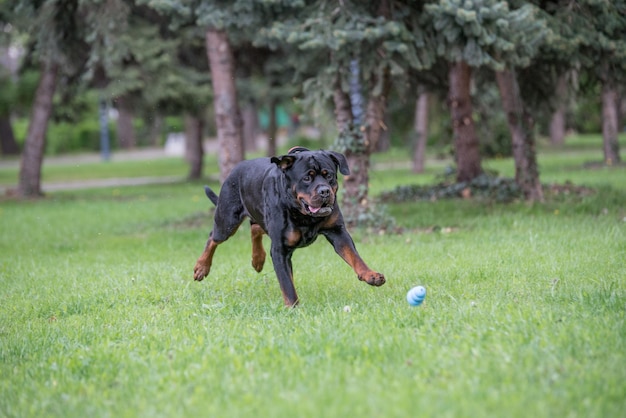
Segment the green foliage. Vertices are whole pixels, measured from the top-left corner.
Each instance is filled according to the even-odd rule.
[[[57,155],[63,153],[71,153],[81,151],[96,151],[100,149],[100,124],[98,116],[98,92],[91,90],[85,90],[83,85],[72,87],[74,95],[69,98],[64,98],[61,94],[56,95],[53,105],[53,113],[48,126],[45,151],[47,155]],[[116,138],[115,122],[110,119],[108,128],[111,147],[115,148],[117,143]]]
[[[50,126],[48,130],[46,145],[46,154],[51,155],[81,151],[98,151],[100,148],[100,125],[97,117],[85,118],[75,123],[61,122]],[[109,137],[113,148],[115,148],[116,140],[116,132],[113,125],[109,124]]]
[[[388,208],[381,201],[373,200],[366,205],[362,205],[355,201],[350,204],[351,210],[343,210],[343,215],[346,226],[350,229],[359,229],[368,231],[370,233],[382,234],[387,233],[395,233],[399,231],[396,221],[390,214]],[[358,193],[362,196],[362,192]]]
[[[146,108],[158,108],[162,113],[188,111],[196,112],[207,106],[212,97],[212,93],[208,71],[199,71],[190,66],[182,65],[178,57],[179,52],[182,47],[180,39],[161,37],[159,27],[145,22],[139,22],[126,32],[120,35],[117,41],[113,61],[118,63],[108,68],[108,77],[112,80],[106,89],[106,94],[112,98],[124,95],[139,96],[141,104]]]
[[[502,203],[515,201],[523,198],[523,194],[513,178],[504,178],[491,174],[484,173],[468,182],[454,182],[452,178],[433,186],[431,185],[426,186],[416,185],[399,186],[392,190],[383,192],[381,196],[382,201],[387,202],[411,202],[423,200],[430,201],[434,201],[442,199],[450,199],[473,198],[489,202],[497,202]],[[455,174],[452,170],[445,176],[448,177]]]
[[[610,1],[585,0],[577,2],[578,6],[576,13],[571,13],[570,16],[577,27],[575,40],[580,49],[580,62],[588,69],[602,80],[619,80],[624,81],[624,74],[626,70],[626,15],[624,11],[626,4],[624,0]]]
[[[25,112],[32,103],[33,98],[39,79],[39,71],[26,71],[20,75],[19,79],[15,80],[7,74],[0,77],[0,107],[0,113],[10,113],[17,114]]]
[[[571,0],[564,2],[552,1],[538,2],[542,9],[542,16],[548,23],[552,32],[548,42],[543,45],[535,63],[529,68],[534,71],[529,75],[531,80],[548,80],[573,68],[583,81],[582,86],[572,85],[573,89],[594,90],[596,84],[608,82],[618,85],[624,82],[624,74],[626,74],[626,15],[624,11],[626,5],[624,1]]]
[[[339,133],[333,145],[333,149],[338,152],[343,153],[362,154],[367,152],[367,145],[364,138],[364,134],[361,127],[351,124]]]
[[[476,90],[472,97],[477,132],[479,137],[481,154],[483,157],[492,158],[508,157],[512,155],[511,135],[505,114],[502,110],[502,104],[499,89],[493,82],[494,72],[490,70],[486,70],[477,72],[474,78],[477,86]]]
[[[349,78],[348,65],[353,60],[358,60],[362,84],[368,89],[367,96],[379,96],[383,90],[382,74],[388,71],[392,80],[400,89],[404,88],[411,68],[422,70],[429,68],[435,60],[435,56],[422,27],[423,16],[421,3],[399,3],[391,8],[389,17],[380,14],[376,3],[342,1],[338,6],[324,1],[315,1],[284,14],[269,26],[260,30],[255,40],[257,45],[266,45],[272,48],[287,47],[290,55],[298,58],[292,62],[296,74],[302,81],[305,104],[318,115],[326,106],[338,78],[342,90],[348,91]]]
[[[2,94],[0,94],[0,114],[7,114],[11,108],[13,103],[16,92],[16,87],[13,81],[10,76],[2,74],[0,66],[0,91],[2,91]]]
[[[583,134],[588,134],[600,132],[602,131],[602,114],[600,90],[599,85],[594,88],[589,88],[589,91],[581,91],[574,104],[572,111],[573,115],[571,123],[576,132]]]
[[[39,79],[40,74],[39,71],[29,70],[20,73],[13,110],[17,110],[19,112],[24,113],[26,108],[32,104]]]
[[[510,10],[507,2],[492,0],[443,0],[436,3],[426,5],[425,9],[431,18],[436,40],[437,53],[452,62],[463,60],[473,67],[488,66],[497,70],[502,68],[506,65],[527,66],[549,32],[544,21],[538,18],[535,10],[529,3],[517,9]]]

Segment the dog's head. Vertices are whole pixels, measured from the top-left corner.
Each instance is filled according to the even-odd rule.
[[[302,147],[293,147],[286,156],[272,157],[271,161],[279,167],[285,175],[289,192],[293,194],[295,204],[303,215],[314,217],[322,217],[329,216],[333,211],[338,187],[337,178],[337,171],[344,175],[350,174],[345,156],[337,152],[321,150],[317,151],[311,151]]]

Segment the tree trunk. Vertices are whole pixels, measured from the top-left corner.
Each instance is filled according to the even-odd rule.
[[[10,119],[10,115],[6,114],[7,115],[0,115],[0,152],[4,155],[18,155],[20,150],[18,145],[15,139],[14,132],[11,123]]]
[[[221,30],[209,29],[206,33],[206,45],[211,74],[214,97],[214,107],[219,149],[220,179],[222,183],[236,164],[244,159],[244,147],[242,129],[242,121],[237,99],[237,95],[235,83],[235,69],[234,58],[226,32]]]
[[[136,141],[133,124],[133,111],[131,106],[127,97],[121,96],[115,99],[118,113],[117,128],[117,137],[119,145],[121,149],[133,149],[136,145]]]
[[[385,112],[383,123],[383,128],[381,132],[380,131],[380,136],[377,142],[376,149],[372,152],[379,153],[383,153],[388,151],[391,147],[391,141],[390,118],[389,113]]]
[[[338,79],[333,92],[333,98],[335,109],[335,118],[338,132],[341,133],[350,129],[353,123],[353,116],[351,102],[349,95],[344,92],[341,88],[340,82]]]
[[[52,104],[57,81],[58,69],[58,64],[50,62],[42,66],[42,71],[37,89],[35,95],[32,113],[22,155],[19,178],[18,194],[22,197],[37,197],[42,195],[41,186],[41,171],[45,146],[46,135],[48,123],[52,110]]]
[[[565,140],[566,111],[564,106],[560,105],[553,113],[551,117],[549,129],[550,138],[550,142],[552,145],[561,146],[564,144]]]
[[[619,149],[618,134],[618,94],[617,89],[613,83],[605,81],[602,87],[602,129],[603,141],[604,161],[606,165],[620,164],[621,160]]]
[[[148,138],[149,144],[154,147],[161,145],[161,138],[163,122],[163,117],[159,114],[154,114],[150,120],[149,118],[150,124]]]
[[[386,91],[377,96],[370,96],[368,102],[366,113],[365,130],[366,144],[370,153],[375,152],[378,148],[379,141],[383,131],[387,129],[384,123],[384,117],[386,106]]]
[[[268,119],[267,138],[268,142],[267,155],[271,157],[277,155],[277,136],[278,132],[277,121],[277,101],[275,97],[271,97],[268,104],[269,110]]]
[[[203,167],[203,161],[204,153],[202,144],[203,140],[203,129],[204,125],[202,119],[198,117],[187,114],[185,116],[185,152],[186,158],[190,165],[190,170],[188,176],[189,179],[199,179],[202,177]]]
[[[384,122],[387,100],[388,95],[391,87],[391,83],[388,69],[384,69],[381,75],[374,75],[370,81],[370,89],[365,117],[365,131],[366,143],[370,154],[380,149],[379,144],[383,133],[387,128]]]
[[[618,100],[618,128],[623,127],[625,122],[626,122],[626,90],[622,89],[621,93],[620,91],[620,96]]]
[[[98,103],[99,117],[100,139],[100,147],[101,157],[103,161],[108,161],[110,158],[110,148],[109,125],[109,110],[107,100],[105,99],[103,94],[101,94]]]
[[[523,192],[525,197],[529,201],[543,201],[543,196],[537,163],[532,119],[526,110],[522,101],[516,76],[513,71],[506,69],[495,73],[503,107],[506,114],[512,142],[512,150],[515,163],[515,176],[516,182]]]
[[[567,99],[567,79],[566,74],[561,74],[557,80],[556,95],[557,102],[555,111],[553,113],[551,118],[549,131],[550,131],[550,143],[557,146],[563,145],[565,141],[566,121]]]
[[[369,145],[361,124],[363,115],[362,105],[363,99],[360,91],[359,66],[358,61],[354,60],[350,65],[351,76],[350,85],[350,95],[343,91],[341,87],[341,82],[338,75],[334,89],[334,98],[336,121],[339,135],[344,141],[344,152],[350,171],[350,175],[344,177],[343,186],[343,198],[342,209],[348,224],[355,224],[359,214],[364,211],[367,206],[369,171]]]
[[[247,102],[247,103],[242,112],[243,120],[243,126],[244,148],[248,151],[255,151],[258,149],[257,144],[257,137],[259,133],[259,122],[256,103],[252,100]]]
[[[424,173],[425,152],[428,135],[428,112],[429,94],[424,88],[420,88],[416,104],[415,117],[415,141],[412,165],[412,171],[415,173]]]
[[[449,104],[451,112],[457,169],[457,182],[463,182],[470,181],[482,173],[481,159],[478,140],[472,115],[472,106],[470,92],[471,69],[466,62],[461,61],[456,63],[452,63],[449,72],[450,91],[449,92]]]

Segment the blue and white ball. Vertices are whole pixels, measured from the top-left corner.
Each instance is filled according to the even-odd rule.
[[[426,296],[426,291],[425,287],[421,286],[417,286],[410,289],[407,293],[407,300],[410,306],[417,306],[421,305],[424,300]]]

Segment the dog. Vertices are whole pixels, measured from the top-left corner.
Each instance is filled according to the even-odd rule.
[[[236,165],[222,186],[219,197],[206,185],[205,194],[216,206],[213,227],[203,252],[194,266],[194,279],[201,282],[209,273],[216,248],[234,234],[247,216],[251,220],[252,266],[258,272],[262,271],[266,257],[262,241],[263,234],[267,234],[271,240],[270,253],[285,305],[289,307],[297,306],[299,300],[294,286],[292,268],[292,255],[295,250],[312,244],[321,233],[330,243],[338,255],[350,265],[360,280],[374,286],[382,286],[385,282],[385,275],[371,270],[359,255],[352,239],[346,228],[336,195],[338,189],[337,170],[345,176],[350,173],[345,155],[337,152],[321,150],[314,151],[301,147],[294,147],[284,156],[247,160]]]

